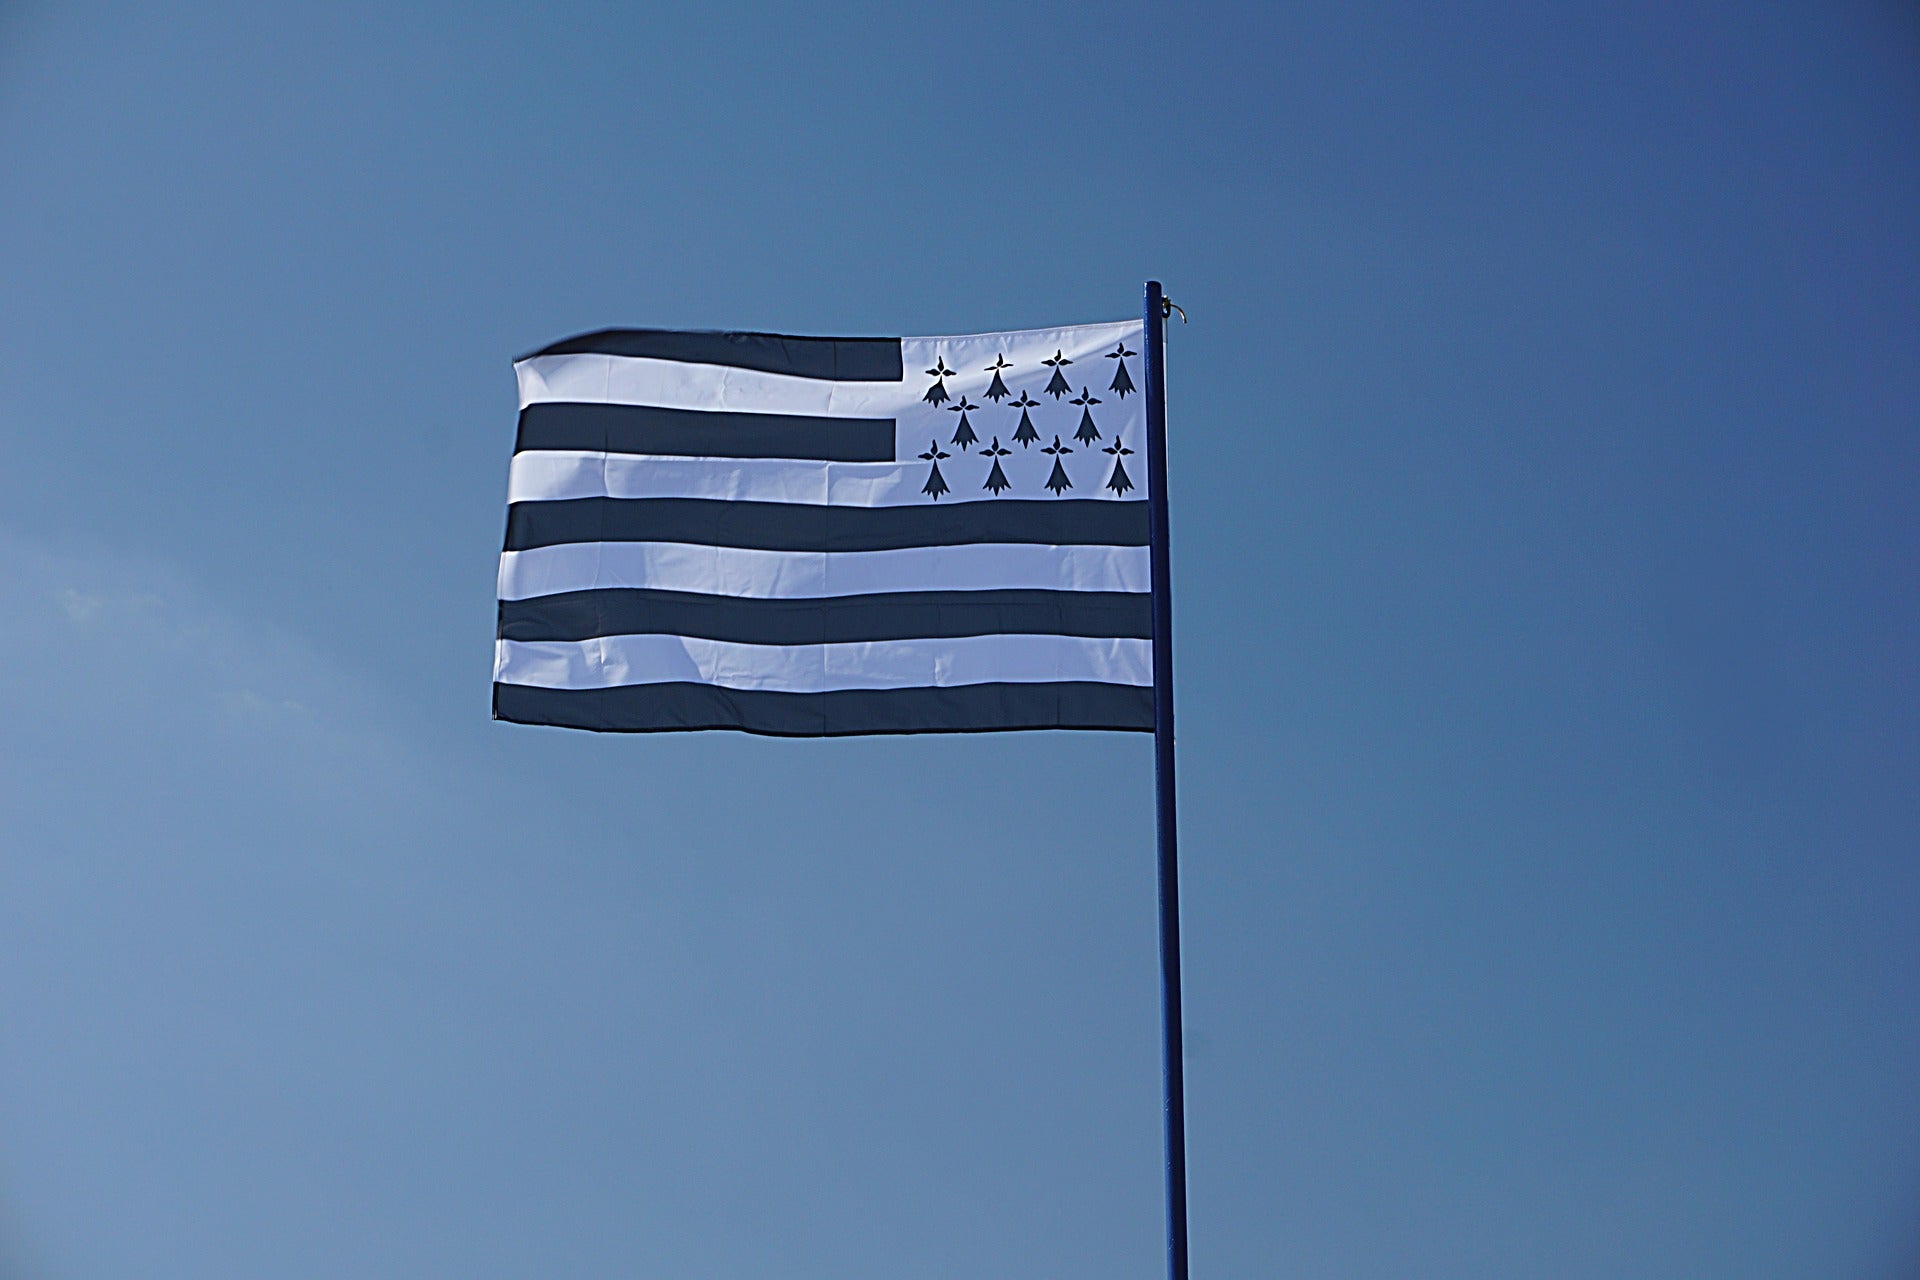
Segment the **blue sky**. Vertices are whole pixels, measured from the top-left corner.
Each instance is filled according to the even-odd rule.
[[[8,6],[0,16],[0,372],[7,466],[0,468],[0,1276],[1154,1277],[1162,1268],[1149,746],[1126,734],[784,743],[713,734],[609,739],[489,723],[493,585],[514,412],[512,355],[605,324],[927,335],[1124,317],[1154,275],[1193,316],[1170,349],[1195,1276],[1906,1277],[1920,1257],[1920,680],[1920,20],[1906,4],[1391,6]]]

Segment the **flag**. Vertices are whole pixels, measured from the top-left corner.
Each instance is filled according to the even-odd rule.
[[[789,736],[1045,729],[1153,730],[1152,619],[1140,320],[955,337],[831,338],[719,332],[613,329],[564,340],[516,361],[520,408],[500,576],[493,707],[495,719],[605,731],[725,729]]]

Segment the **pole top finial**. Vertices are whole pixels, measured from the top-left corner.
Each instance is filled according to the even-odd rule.
[[[1166,297],[1161,282],[1157,280],[1147,280],[1145,288],[1149,308],[1154,306],[1157,300],[1157,309],[1160,317],[1164,319],[1178,313],[1184,325],[1189,320],[1183,309]]]

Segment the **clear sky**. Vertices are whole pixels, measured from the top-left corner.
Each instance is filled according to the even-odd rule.
[[[1096,733],[798,742],[706,734],[613,739],[488,721],[495,577],[515,406],[510,357],[569,333],[611,325],[930,335],[1126,317],[1152,275],[1189,311],[1170,352],[1195,1278],[1912,1277],[1920,1255],[1920,14],[1893,0],[1599,5],[5,5],[0,35],[0,1278],[578,1277],[1151,1280],[1162,1268],[1150,743]]]

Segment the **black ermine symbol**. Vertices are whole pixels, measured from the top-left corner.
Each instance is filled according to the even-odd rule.
[[[970,403],[964,394],[957,403],[947,407],[947,411],[956,412],[960,415],[958,426],[952,438],[951,442],[964,451],[977,442],[977,436],[971,427],[967,416],[969,412],[977,409],[981,406]]]
[[[1075,437],[1082,445],[1091,445],[1101,438],[1090,412],[1091,406],[1102,403],[1098,398],[1092,397],[1088,389],[1083,388],[1081,395],[1068,402],[1083,407],[1083,413]]]
[[[1010,407],[1021,408],[1021,417],[1017,428],[1012,437],[1013,441],[1021,444],[1024,450],[1040,438],[1031,421],[1028,411],[1033,407],[1039,407],[1039,402],[1034,400],[1023,391],[1018,399],[1012,401]]]
[[[1122,443],[1117,434],[1111,445],[1105,448],[1103,452],[1113,455],[1115,460],[1114,468],[1105,487],[1115,492],[1116,496],[1122,496],[1134,486],[1124,467],[1123,457],[1133,452]]]
[[[956,371],[947,368],[944,363],[944,358],[939,358],[935,367],[926,371],[928,375],[933,376],[936,380],[923,397],[924,402],[937,406],[948,400],[949,396],[944,384],[944,378],[954,375]]]
[[[1074,362],[1057,349],[1055,357],[1043,360],[1042,364],[1053,368],[1053,375],[1043,392],[1057,399],[1069,393],[1071,388],[1063,373],[1063,367]]]
[[[1116,350],[1105,357],[1116,359],[1117,363],[1116,372],[1108,389],[1122,399],[1136,389],[1127,370],[1125,359],[1138,353],[1126,348],[1123,342],[1116,345]]]
[[[1011,486],[1001,466],[1000,458],[1009,455],[1011,451],[1001,446],[996,436],[988,447],[982,451],[983,455],[993,459],[992,468],[983,487],[997,495]]]
[[[1043,448],[1043,452],[1054,456],[1053,466],[1045,487],[1059,495],[1073,484],[1062,466],[1062,456],[1074,451],[1071,447],[1062,445],[1060,438],[1056,435],[1052,446]]]
[[[928,460],[932,463],[929,475],[922,491],[937,501],[941,495],[951,491],[939,468],[939,460],[951,457],[948,453],[940,450],[936,441],[930,441],[930,449],[918,456],[923,460]]]
[[[994,364],[986,367],[993,375],[991,384],[984,394],[986,398],[997,403],[1001,400],[1011,395],[1002,378],[1001,371],[1013,367],[1005,360],[1004,353],[998,355]]]

